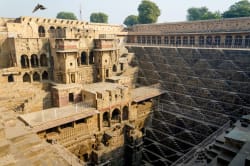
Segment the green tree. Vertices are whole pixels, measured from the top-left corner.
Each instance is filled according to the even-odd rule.
[[[246,17],[250,16],[250,2],[247,0],[244,0],[240,1],[231,6],[230,6],[229,10],[226,11],[222,14],[223,18],[229,18],[242,17]]]
[[[161,13],[159,8],[158,7],[155,3],[150,1],[151,0],[143,0],[139,6],[138,7],[138,13],[139,11],[138,19],[139,23],[144,24],[150,23],[154,23],[158,21],[157,20]]]
[[[77,20],[77,18],[74,13],[70,12],[66,12],[62,11],[63,12],[59,12],[56,17],[56,18],[63,19]]]
[[[126,17],[123,23],[128,27],[132,26],[139,23],[138,20],[138,16],[134,15],[130,15]]]
[[[90,22],[101,23],[108,23],[108,15],[104,14],[106,13],[98,12],[100,13],[92,13],[90,17]]]
[[[188,13],[187,18],[188,21],[201,20],[216,19],[222,18],[221,17],[221,15],[219,11],[214,12],[214,13],[210,11],[209,11],[207,7],[199,7],[201,8],[192,7],[187,10]]]

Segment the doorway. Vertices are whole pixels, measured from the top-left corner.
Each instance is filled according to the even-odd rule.
[[[69,93],[68,100],[69,98],[69,102],[74,102],[74,93]]]

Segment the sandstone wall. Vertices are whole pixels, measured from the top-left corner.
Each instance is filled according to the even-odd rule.
[[[149,34],[150,32],[155,33],[181,33],[186,32],[184,33],[190,32],[188,33],[194,32],[192,33],[203,32],[226,32],[245,31],[249,31],[250,19],[249,17],[245,17],[247,18],[242,18],[222,19],[215,20],[197,21],[182,22],[168,23],[149,24],[143,25],[137,25],[133,26],[129,33],[145,33]]]

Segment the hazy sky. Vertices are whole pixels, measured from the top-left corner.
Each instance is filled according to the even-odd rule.
[[[44,17],[55,18],[57,13],[61,11],[66,11],[73,12],[79,19],[80,13],[80,6],[82,6],[82,17],[84,21],[89,21],[90,14],[94,12],[102,12],[106,13],[109,17],[109,23],[122,24],[125,18],[129,15],[133,14],[138,15],[137,8],[141,1],[142,0],[0,0],[0,17],[7,17],[14,18],[22,16],[29,16]],[[197,7],[206,6],[212,11],[218,11],[218,10],[222,12],[226,10],[233,4],[240,0],[151,0],[158,5],[161,11],[161,15],[158,19],[158,22],[186,21],[187,9],[191,7]],[[33,8],[35,7],[37,3],[43,4],[47,9],[42,11],[38,11],[34,13],[32,13]]]

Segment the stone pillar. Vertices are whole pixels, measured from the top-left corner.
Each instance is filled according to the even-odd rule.
[[[242,37],[242,42],[241,47],[243,47],[244,49],[245,45],[245,39],[246,35],[243,34]]]
[[[90,63],[89,64],[89,59],[90,53],[88,49],[86,57],[86,64],[89,65]]]

